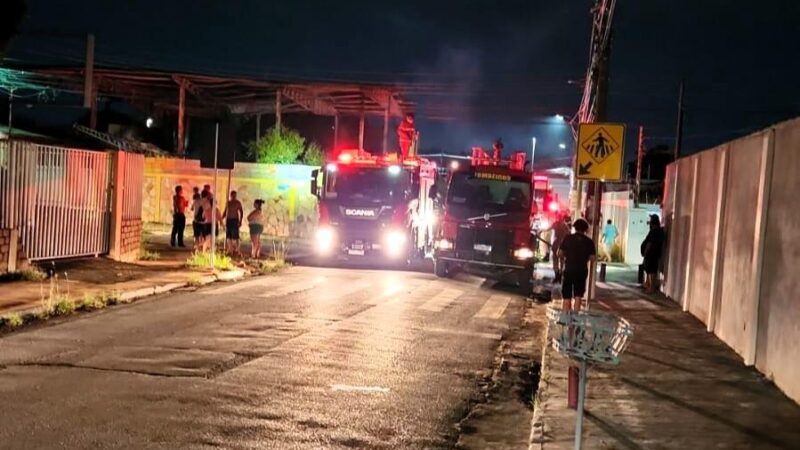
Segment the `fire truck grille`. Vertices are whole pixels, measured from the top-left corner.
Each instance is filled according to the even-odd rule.
[[[457,235],[455,249],[457,258],[498,263],[508,263],[512,255],[513,232],[504,230],[474,229],[459,228]]]

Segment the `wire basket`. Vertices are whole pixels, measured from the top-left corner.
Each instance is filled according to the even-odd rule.
[[[633,333],[633,326],[625,319],[614,315],[591,311],[579,311],[565,310],[551,306],[547,312],[548,319],[554,327],[552,342],[553,348],[560,353],[572,359],[592,364],[615,365],[619,364],[619,357],[625,350]]]

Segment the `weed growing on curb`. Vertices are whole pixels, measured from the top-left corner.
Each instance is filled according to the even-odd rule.
[[[190,268],[197,268],[202,269],[210,267],[211,263],[211,255],[207,252],[193,252],[186,262],[186,266]],[[231,258],[221,253],[217,253],[214,259],[214,268],[225,271],[233,270],[235,266]]]
[[[67,296],[63,296],[58,299],[53,306],[50,312],[50,316],[65,316],[71,314],[76,310],[76,306],[72,299]]]
[[[76,308],[78,310],[87,311],[91,311],[104,308],[106,305],[103,295],[93,295],[86,293],[81,300],[77,303]]]
[[[17,313],[12,313],[2,318],[2,323],[3,325],[12,329],[20,327],[24,324],[24,319],[21,314]]]
[[[199,287],[203,285],[203,283],[200,277],[196,276],[192,276],[187,282],[187,286],[192,287]]]

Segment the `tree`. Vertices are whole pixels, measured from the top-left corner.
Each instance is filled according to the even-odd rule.
[[[302,162],[307,165],[316,166],[322,166],[324,162],[324,153],[320,145],[315,142],[311,142],[308,146],[305,151],[302,158]]]
[[[322,165],[323,153],[319,145],[314,142],[307,144],[305,139],[297,131],[284,127],[277,128],[273,127],[268,130],[266,134],[256,141],[251,141],[248,145],[248,152],[257,163],[280,164],[294,164],[302,161],[307,164]]]

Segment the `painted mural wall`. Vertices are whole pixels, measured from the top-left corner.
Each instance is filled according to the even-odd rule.
[[[211,185],[221,211],[225,206],[228,189],[236,191],[245,208],[245,216],[251,211],[255,199],[265,199],[263,209],[266,217],[265,234],[269,236],[290,237],[307,237],[317,222],[317,199],[310,194],[309,183],[311,173],[316,167],[301,165],[281,165],[246,163],[237,163],[232,171],[218,169],[216,185],[214,187],[214,170],[201,168],[199,161],[168,158],[145,158],[143,193],[143,221],[148,222],[170,223],[172,214],[172,198],[175,186],[182,185],[186,199],[191,199],[192,187],[202,188],[206,184]]]

